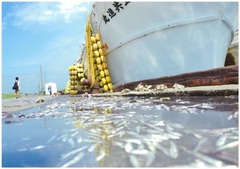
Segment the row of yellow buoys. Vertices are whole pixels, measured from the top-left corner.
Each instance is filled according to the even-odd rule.
[[[110,76],[109,71],[107,67],[106,58],[103,51],[101,42],[100,35],[98,34],[93,34],[91,37],[92,53],[93,51],[94,60],[93,58],[94,63],[95,79],[95,80],[99,82],[100,88],[103,92],[109,92],[107,91],[113,92],[113,85],[112,85]]]
[[[69,65],[68,71],[69,69],[69,74],[70,78],[68,82],[67,83],[65,93],[70,94],[77,94],[78,92],[78,87],[84,88],[85,86],[82,85],[83,80],[85,80],[84,69],[83,63],[76,63],[78,64],[74,64],[70,66]]]
[[[103,48],[101,42],[100,35],[98,34],[93,34],[90,38],[89,43],[88,43],[91,48],[89,48],[92,53],[86,52],[88,53],[87,57],[91,58],[93,58],[89,60],[89,65],[92,65],[94,67],[90,69],[90,67],[87,69],[89,70],[93,73],[94,73],[92,77],[95,77],[95,82],[96,80],[99,84],[100,88],[100,92],[113,92],[113,86],[111,80],[110,74],[108,69],[106,61],[106,57],[104,54]],[[89,87],[90,86],[83,86],[87,84],[83,83],[83,81],[87,78],[84,73],[84,67],[83,63],[78,63],[70,66],[69,67],[69,71],[70,79],[67,83],[65,93],[68,94],[77,94],[79,88],[83,89],[83,90]]]

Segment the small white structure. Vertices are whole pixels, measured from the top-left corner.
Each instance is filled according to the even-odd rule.
[[[56,83],[50,82],[48,83],[46,83],[45,86],[45,95],[54,95],[52,94],[57,93],[57,87]]]

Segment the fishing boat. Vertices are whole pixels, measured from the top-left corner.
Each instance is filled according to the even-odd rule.
[[[233,39],[235,31],[238,29],[238,2],[131,2],[97,2],[93,3],[92,10],[89,16],[86,28],[86,42],[83,54],[81,60],[83,63],[85,72],[92,88],[96,82],[100,83],[100,87],[105,91],[112,91],[112,85],[118,85],[148,79],[156,78],[206,70],[223,67],[225,62],[226,56],[229,46]],[[104,74],[106,69],[108,75]],[[105,64],[105,66],[100,66],[100,64]],[[84,77],[81,81],[85,81]],[[105,79],[109,76],[111,78]]]
[[[114,84],[120,84],[139,80],[179,74],[215,68],[224,66],[224,63],[228,47],[234,36],[234,32],[237,28],[238,16],[238,3],[228,2],[167,2],[98,2],[93,5],[93,9],[91,15],[91,21],[94,32],[99,32],[102,38],[103,43],[106,43],[108,47],[107,53],[107,61],[111,75]]]

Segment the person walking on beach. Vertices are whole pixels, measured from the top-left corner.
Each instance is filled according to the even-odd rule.
[[[15,80],[13,88],[15,91],[15,93],[16,99],[20,97],[20,82],[19,77],[16,77]]]
[[[50,95],[52,95],[52,87],[50,86],[49,85],[48,90]]]

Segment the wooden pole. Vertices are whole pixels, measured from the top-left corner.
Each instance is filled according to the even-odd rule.
[[[41,89],[40,92],[42,96],[43,94],[43,83],[42,72],[42,68],[40,63],[40,81]]]

